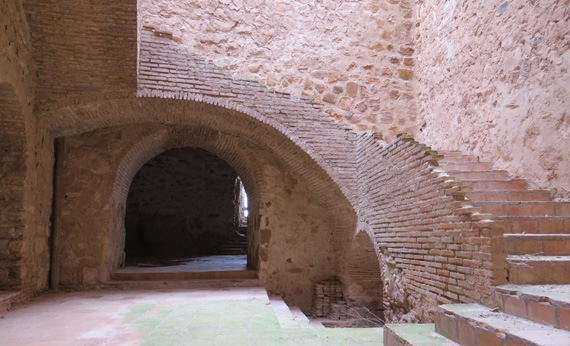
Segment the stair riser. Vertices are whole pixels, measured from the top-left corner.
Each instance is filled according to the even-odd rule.
[[[535,220],[531,221],[523,220],[500,220],[505,224],[504,233],[527,234],[570,234],[570,220]]]
[[[510,345],[506,335],[499,333],[495,333],[468,323],[468,322],[443,313],[436,312],[435,317],[435,326],[436,332],[453,341],[454,341],[463,346],[479,346],[483,345],[488,346],[505,346]]]
[[[498,171],[493,171],[489,172],[448,172],[449,175],[453,176],[459,180],[478,180],[476,179],[485,180],[496,180],[494,179],[504,180],[508,179],[506,172]]]
[[[488,163],[474,162],[440,162],[440,166],[445,170],[463,170],[468,171],[466,170],[473,171],[487,171],[491,169],[490,165]]]
[[[482,204],[478,204],[478,207],[481,207],[483,213],[490,213],[496,216],[553,216],[570,217],[570,205],[563,205],[554,203],[542,204],[532,204],[532,201],[525,205],[524,203],[511,205],[507,204],[495,205],[485,205],[484,202]]]
[[[525,299],[518,295],[512,295],[495,292],[495,302],[502,311],[512,315],[557,328],[570,331],[570,308],[567,308],[555,306],[547,302],[541,302],[533,300]]]
[[[520,265],[511,265],[509,269],[509,282],[512,284],[536,285],[541,284],[570,284],[570,266],[566,265],[538,266],[531,265],[526,266]]]
[[[505,250],[507,254],[514,255],[519,255],[534,254],[546,256],[570,256],[570,240],[551,240],[547,239],[543,240],[539,239],[526,240],[512,239],[507,238],[505,244]]]
[[[383,337],[383,345],[386,346],[410,346],[411,344],[391,333],[385,331]]]
[[[526,183],[524,182],[495,181],[462,181],[467,185],[473,187],[473,190],[477,191],[478,190],[524,190],[526,187]]]
[[[478,323],[474,321],[461,317],[446,314],[440,311],[436,311],[435,318],[435,326],[436,332],[453,341],[463,346],[539,346],[534,342],[523,339],[510,333],[496,332],[487,325]]]
[[[550,201],[550,195],[546,192],[537,192],[521,190],[522,191],[503,191],[499,192],[491,191],[475,191],[466,193],[465,196],[469,199],[476,202],[479,201],[483,202],[484,201],[492,202],[509,201],[513,202],[520,201]]]

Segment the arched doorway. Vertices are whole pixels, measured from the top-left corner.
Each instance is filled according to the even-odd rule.
[[[187,147],[167,150],[151,159],[140,168],[132,181],[127,198],[125,218],[125,245],[126,263],[130,265],[163,265],[182,262],[186,259],[207,256],[234,256],[231,260],[235,263],[245,265],[247,252],[247,220],[243,219],[245,190],[236,171],[222,159],[204,149]],[[230,257],[222,258],[229,261]]]
[[[354,317],[372,321],[379,324],[383,323],[383,286],[382,282],[379,258],[376,252],[374,244],[369,234],[365,230],[360,230],[355,236],[353,240],[348,263],[348,283],[346,288],[347,304],[349,309],[348,313]]]

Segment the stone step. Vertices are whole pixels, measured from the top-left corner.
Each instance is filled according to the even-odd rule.
[[[281,328],[287,329],[288,328],[300,328],[296,321],[289,307],[283,300],[281,296],[273,296],[272,294],[269,298],[271,306],[274,311]]]
[[[461,181],[464,180],[495,180],[493,179],[507,180],[508,176],[507,172],[503,170],[493,170],[481,171],[459,170],[444,170],[447,174]]]
[[[254,279],[258,277],[255,269],[218,271],[186,272],[182,271],[178,272],[142,272],[128,271],[129,268],[122,270],[118,270],[111,273],[111,280],[126,281],[130,280],[137,281],[143,281],[182,280],[221,280],[244,279]]]
[[[492,179],[484,180],[480,179],[476,180],[463,179],[461,182],[473,188],[473,191],[484,190],[525,190],[527,186],[526,180],[522,179]]]
[[[464,346],[477,345],[483,345],[487,346],[496,345],[507,346],[516,345],[535,346],[539,345],[548,346],[567,346],[570,339],[570,332],[558,329],[498,311],[492,310],[484,306],[476,304],[447,304],[438,307],[435,314],[435,326],[438,333]]]
[[[494,298],[495,302],[500,309],[505,312],[512,315],[555,327],[555,328],[570,331],[570,285],[502,285],[494,288]]]
[[[214,279],[192,280],[112,280],[106,284],[110,288],[124,290],[134,290],[147,289],[151,290],[162,289],[199,289],[218,288],[241,287],[256,287],[260,286],[260,281],[256,278],[254,279]]]
[[[507,261],[508,279],[509,283],[514,284],[534,285],[535,284],[570,284],[570,256],[543,256],[521,255],[507,255]]]
[[[242,255],[247,253],[247,251],[243,249],[223,249],[218,252],[219,255]]]
[[[478,156],[470,155],[465,155],[462,153],[458,151],[444,151],[438,150],[437,153],[444,156],[444,159],[439,162],[479,162],[479,160]]]
[[[523,233],[528,234],[570,234],[570,218],[566,217],[550,216],[539,217],[537,216],[494,216],[494,220],[502,221],[505,224],[504,233],[515,233],[519,234]]]
[[[445,170],[466,171],[491,171],[491,165],[487,162],[470,161],[458,162],[452,162],[441,160],[438,165]]]
[[[294,319],[300,328],[309,328],[313,326],[311,322],[307,317],[301,310],[299,307],[295,306],[290,306],[290,310],[292,314]]]
[[[525,255],[529,254],[533,255],[550,256],[570,256],[570,234],[527,234],[505,233],[505,250],[508,255]]]
[[[489,163],[468,161],[464,162],[451,162],[443,160],[439,162],[439,166],[446,170],[475,171],[487,171],[491,170],[491,166]]]
[[[570,217],[570,202],[535,201],[502,202],[484,201],[477,202],[477,206],[482,208],[482,212],[486,213],[490,213],[497,216],[557,216]]]
[[[465,197],[475,202],[484,201],[503,201],[507,202],[526,201],[551,201],[550,193],[545,190],[476,190],[478,191],[473,190],[473,191],[465,193]]]
[[[13,304],[16,300],[21,294],[21,292],[19,291],[0,291],[0,316],[1,316],[10,310]]]
[[[277,296],[271,295],[269,298],[272,307],[280,324],[281,328],[315,328],[315,324],[312,324],[303,312],[296,306],[289,306],[286,304],[281,296]],[[321,329],[325,327],[321,325]]]
[[[383,346],[458,346],[460,345],[435,332],[435,324],[388,324],[383,327],[384,336],[383,341]]]

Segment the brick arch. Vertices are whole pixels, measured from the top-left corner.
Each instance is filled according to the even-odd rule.
[[[150,92],[142,97],[130,97],[128,92],[119,98],[105,99],[92,102],[65,106],[56,110],[39,114],[44,124],[56,137],[75,135],[93,131],[100,128],[143,123],[156,123],[176,125],[203,126],[232,134],[260,144],[277,152],[282,157],[307,155],[311,160],[317,163],[336,184],[352,205],[356,205],[355,191],[356,179],[353,162],[355,162],[355,142],[354,133],[339,123],[335,123],[334,129],[340,131],[341,135],[335,136],[328,128],[316,129],[320,134],[309,133],[305,127],[314,125],[307,119],[306,124],[299,122],[287,124],[287,110],[284,110],[283,119],[275,119],[231,100],[227,100],[195,94],[182,94],[174,95]],[[320,121],[328,124],[332,119],[324,119]],[[334,153],[337,157],[326,157]],[[337,163],[345,161],[342,166]],[[285,155],[287,151],[293,155]],[[292,96],[291,101],[296,101]]]
[[[275,119],[232,101],[200,95],[179,94],[180,99],[168,99],[159,94],[133,98],[125,94],[122,98],[101,100],[96,102],[66,106],[56,111],[51,111],[40,115],[43,122],[55,136],[70,136],[110,127],[139,124],[160,124],[168,126],[188,126],[208,128],[240,138],[268,152],[275,158],[282,162],[305,181],[307,185],[321,201],[325,201],[332,215],[338,215],[339,222],[334,224],[333,229],[340,251],[347,251],[346,247],[353,233],[346,231],[347,227],[354,229],[356,206],[358,202],[355,191],[356,183],[356,150],[353,140],[353,133],[339,125],[330,123],[330,118],[317,120],[328,125],[322,128],[312,128],[313,117],[304,124],[297,119],[290,124],[287,121],[290,110],[284,109],[283,119]],[[330,125],[335,129],[329,131]]]
[[[345,280],[345,293],[348,306],[357,309],[360,307],[366,308],[379,317],[382,317],[383,305],[383,283],[380,264],[380,258],[372,230],[366,223],[359,223],[357,231],[353,239],[347,266],[347,280]],[[365,311],[358,313],[363,314]]]
[[[0,230],[0,290],[9,290],[20,289],[22,285],[22,275],[20,269],[22,257],[22,246],[25,230],[24,183],[26,179],[26,132],[24,118],[18,97],[10,84],[0,82],[0,142],[0,172],[2,183],[0,187],[0,208],[2,212],[0,216],[0,222],[2,226]]]
[[[235,140],[228,140],[229,135],[203,127],[167,127],[158,132],[154,131],[149,131],[148,135],[141,137],[123,156],[117,169],[112,192],[112,215],[116,215],[116,219],[112,220],[111,233],[110,252],[106,255],[113,258],[112,262],[116,264],[120,259],[120,247],[112,246],[114,244],[124,244],[124,221],[127,197],[130,185],[136,174],[143,165],[154,157],[170,149],[188,147],[204,149],[226,161],[238,174],[241,178],[247,191],[250,204],[250,210],[257,211],[259,199],[259,174],[258,170],[259,164],[259,153]],[[253,266],[257,266],[257,255],[249,250],[248,255],[248,262]]]

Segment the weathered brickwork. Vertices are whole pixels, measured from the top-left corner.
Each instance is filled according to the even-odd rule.
[[[193,99],[197,96],[210,98],[227,104],[231,108],[240,110],[245,109],[252,113],[257,113],[264,122],[272,121],[291,133],[291,137],[297,144],[306,143],[306,151],[312,156],[317,156],[320,164],[328,166],[333,179],[339,179],[341,188],[354,189],[355,181],[354,149],[350,144],[355,138],[354,133],[325,113],[319,111],[320,105],[309,97],[294,97],[290,95],[273,91],[256,82],[233,78],[232,76],[181,49],[177,43],[169,38],[167,34],[154,31],[150,28],[144,28],[141,33],[139,77],[139,96],[155,96],[180,99]]]
[[[25,0],[25,7],[32,33],[32,44],[37,54],[33,54],[38,73],[36,100],[36,109],[41,110],[56,108],[60,105],[91,98],[100,98],[102,94],[110,94],[129,91],[134,94],[136,86],[137,28],[137,0],[76,1],[72,0]]]
[[[35,87],[35,82],[34,65],[32,61],[30,38],[30,31],[22,6],[22,0],[9,0],[3,2],[0,8],[0,25],[2,32],[0,36],[0,84],[5,83],[10,84],[17,101],[19,102],[22,110],[15,113],[24,113],[28,115],[32,110]]]
[[[361,185],[360,195],[367,197],[361,208],[360,221],[367,223],[375,237],[379,250],[386,303],[386,318],[390,321],[400,320],[431,321],[433,309],[437,304],[455,302],[476,302],[490,303],[492,285],[506,281],[505,254],[502,249],[503,231],[500,223],[489,220],[479,220],[489,216],[473,214],[468,206],[470,201],[464,199],[465,187],[450,178],[437,167],[438,154],[427,147],[416,142],[406,135],[386,146],[380,146],[372,134],[363,134],[359,139],[359,177]]]
[[[517,174],[525,171],[536,185],[551,187],[557,197],[568,197],[568,100],[568,8],[561,2],[524,4],[516,0],[475,5],[431,0],[416,4],[417,29],[411,24],[413,5],[408,1],[374,2],[334,1],[263,2],[257,1],[187,2],[156,12],[157,1],[142,1],[142,18],[137,31],[137,1],[34,0],[2,2],[0,48],[0,289],[18,289],[27,297],[46,289],[50,267],[50,227],[54,138],[67,137],[56,193],[59,254],[60,284],[66,288],[90,288],[109,284],[110,272],[119,266],[125,246],[125,216],[129,187],[139,169],[153,157],[171,148],[200,147],[227,162],[242,179],[249,196],[248,263],[257,269],[260,281],[271,292],[309,312],[313,282],[340,278],[348,304],[377,310],[381,303],[388,321],[429,321],[438,303],[471,302],[491,304],[491,287],[506,280],[503,227],[489,215],[477,214],[464,197],[468,188],[439,169],[437,153],[404,135],[385,145],[401,129],[414,129],[423,142],[495,158],[497,165]],[[540,220],[537,231],[567,229],[567,220]],[[195,8],[187,20],[165,14]],[[226,25],[234,14],[236,26]],[[375,129],[362,134],[354,129]],[[154,21],[160,13],[165,21]]]
[[[477,3],[470,2],[430,0],[418,4],[417,73],[419,77],[420,111],[418,139],[439,149],[456,150],[480,156],[483,161],[493,162],[493,168],[507,170],[511,176],[528,179],[533,188],[549,189],[557,197],[570,198],[570,112],[570,8],[567,1],[552,1],[496,0]]]
[[[320,101],[323,110],[356,130],[373,129],[384,134],[385,140],[393,140],[397,133],[415,127],[417,112],[415,88],[415,43],[414,2],[409,0],[393,1],[277,1],[241,0],[209,2],[199,1],[169,2],[154,0],[140,1],[140,22],[170,33],[186,51],[210,62],[237,77],[255,80],[277,91],[299,96],[310,96]]]

